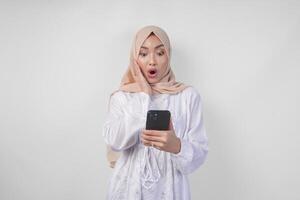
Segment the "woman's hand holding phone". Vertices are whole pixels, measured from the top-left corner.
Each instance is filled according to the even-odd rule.
[[[144,145],[148,146],[152,146],[160,150],[176,154],[180,152],[181,147],[181,143],[180,139],[176,136],[173,126],[171,118],[170,117],[169,124],[169,130],[149,130],[143,129],[141,136],[141,140]]]

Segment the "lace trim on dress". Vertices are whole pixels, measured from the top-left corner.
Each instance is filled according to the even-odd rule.
[[[144,148],[143,157],[141,163],[141,174],[142,186],[147,189],[149,189],[157,182],[158,182],[161,176],[160,170],[159,169],[158,162],[155,155],[153,151],[153,147],[146,147]]]

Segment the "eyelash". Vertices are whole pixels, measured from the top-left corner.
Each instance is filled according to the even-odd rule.
[[[139,55],[141,55],[143,57],[147,56],[146,55],[146,53],[139,53]],[[164,54],[163,50],[162,52],[159,52],[158,55],[160,56],[164,55]]]

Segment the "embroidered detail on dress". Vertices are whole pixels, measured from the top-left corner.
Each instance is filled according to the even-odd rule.
[[[141,177],[142,185],[144,188],[149,189],[157,182],[158,182],[161,176],[161,175],[156,157],[153,151],[152,147],[145,147],[144,150],[143,157],[141,163]]]

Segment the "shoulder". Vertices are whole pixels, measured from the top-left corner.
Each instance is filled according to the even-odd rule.
[[[124,92],[120,90],[117,90],[112,93],[111,94],[111,98],[114,99],[124,98],[125,96]]]
[[[125,92],[120,90],[118,90],[114,91],[112,94],[111,92],[110,98],[110,102],[113,103],[122,104],[126,104],[126,96]]]
[[[189,86],[183,90],[182,93],[182,94],[189,102],[194,101],[201,101],[201,96],[199,91],[193,86]]]
[[[191,86],[190,86],[183,90],[183,91],[185,98],[186,107],[192,112],[196,112],[200,110],[198,109],[202,110],[203,105],[202,98],[200,93],[195,87]]]
[[[111,101],[117,101],[118,103],[123,105],[134,99],[139,97],[140,96],[145,96],[145,94],[143,93],[138,93],[128,92],[120,90],[117,90],[111,94]]]

